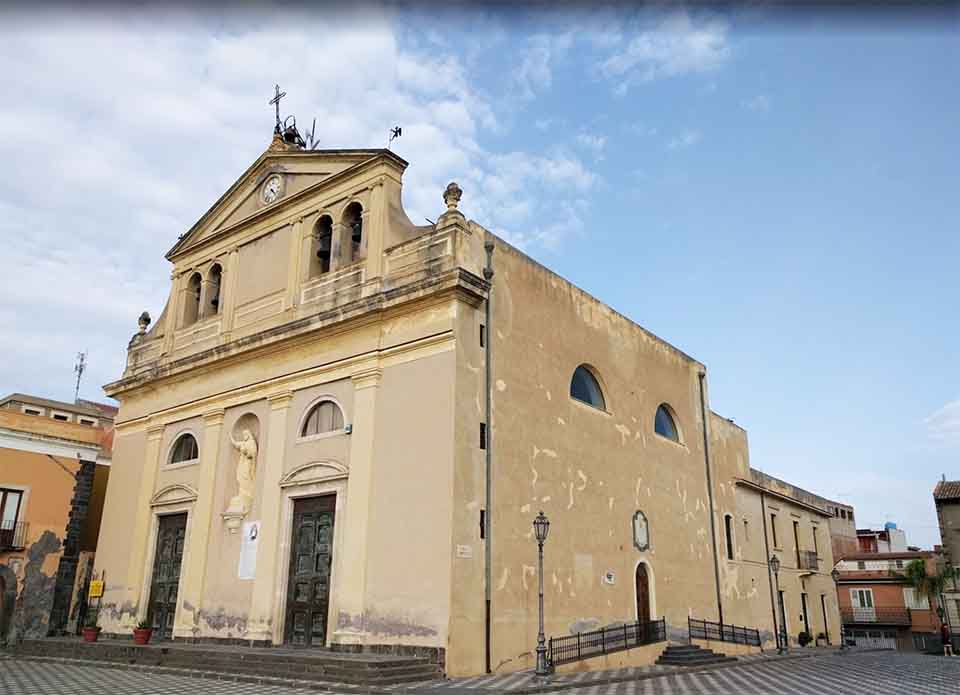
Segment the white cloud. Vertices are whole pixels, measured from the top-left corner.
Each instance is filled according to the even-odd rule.
[[[748,99],[741,100],[741,107],[751,111],[760,112],[765,112],[769,111],[771,105],[770,100],[766,95],[758,95]]]
[[[392,148],[411,163],[404,177],[404,206],[415,223],[442,212],[441,191],[452,178],[464,185],[464,211],[508,237],[529,245],[554,244],[579,226],[581,210],[547,203],[558,197],[580,199],[593,188],[595,177],[579,159],[568,153],[490,152],[477,144],[481,133],[502,128],[492,98],[475,83],[460,56],[445,50],[435,36],[404,44],[394,16],[386,11],[285,14],[281,19],[242,11],[226,17],[181,11],[166,14],[124,13],[6,17],[0,28],[0,63],[18,67],[0,72],[0,90],[30,97],[9,102],[0,113],[0,153],[11,173],[0,185],[1,276],[7,280],[0,301],[0,382],[6,387],[60,398],[72,396],[72,363],[77,350],[90,349],[89,369],[81,395],[103,397],[98,386],[119,377],[125,360],[125,347],[143,308],[158,316],[169,291],[169,265],[162,256],[269,144],[274,116],[267,103],[276,80],[287,93],[280,110],[298,115],[302,130],[315,118],[320,147],[384,147],[390,125],[400,124],[404,133]],[[568,40],[549,41],[550,63]],[[541,69],[531,57],[530,80]]]
[[[678,149],[690,147],[699,143],[702,139],[702,135],[700,131],[696,130],[686,130],[678,135],[671,138],[667,141],[667,149]]]
[[[956,400],[947,403],[929,416],[924,421],[930,438],[936,441],[946,443],[960,443],[960,400]]]
[[[564,55],[572,44],[572,36],[568,34],[553,35],[539,34],[528,38],[525,53],[520,64],[513,73],[514,80],[518,88],[521,98],[528,100],[533,98],[538,94],[549,89],[552,85],[553,73],[553,67],[556,60]]]
[[[643,30],[628,41],[626,45],[600,63],[600,74],[616,82],[615,93],[622,95],[634,84],[693,73],[701,73],[717,69],[727,61],[731,52],[727,40],[727,24],[719,19],[694,20],[686,11],[678,11],[661,20],[655,28]]]
[[[579,147],[590,152],[596,161],[601,161],[604,157],[604,151],[607,144],[607,137],[599,134],[585,132],[581,132],[576,137],[576,142]]]

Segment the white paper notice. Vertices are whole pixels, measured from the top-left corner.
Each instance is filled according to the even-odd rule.
[[[239,579],[255,579],[257,549],[261,523],[260,521],[243,522],[240,554],[238,568],[238,575]]]

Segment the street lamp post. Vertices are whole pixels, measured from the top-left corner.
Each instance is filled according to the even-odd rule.
[[[780,610],[780,644],[778,648],[778,653],[781,654],[788,652],[788,638],[786,630],[785,612],[779,584],[779,576],[780,562],[776,555],[771,555],[768,562],[770,568],[774,575],[777,594],[777,600]]]
[[[547,663],[546,646],[544,630],[543,569],[543,547],[548,535],[550,523],[548,519],[541,510],[533,522],[535,537],[538,544],[539,612],[539,626],[536,651],[536,675],[541,677],[549,675],[549,668]]]
[[[838,605],[838,614],[839,612],[839,581],[841,574],[838,568],[835,567],[831,572],[831,576],[834,582]],[[845,650],[845,638],[842,614],[840,617],[840,639],[841,643],[840,647],[841,651]]]

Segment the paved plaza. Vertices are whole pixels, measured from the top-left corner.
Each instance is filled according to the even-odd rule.
[[[708,671],[677,674],[618,683],[569,688],[557,691],[569,695],[775,695],[821,695],[839,693],[843,695],[871,695],[887,692],[903,695],[935,695],[960,693],[960,657],[952,659],[899,652],[872,652],[839,656],[821,656],[755,665],[741,665]],[[299,695],[324,691],[228,681],[202,680],[179,675],[0,657],[0,693],[7,695],[86,695],[90,692],[131,695],[182,695],[202,691],[204,695]],[[503,681],[503,688],[483,679],[467,679],[408,690],[428,694],[509,692],[513,689]]]

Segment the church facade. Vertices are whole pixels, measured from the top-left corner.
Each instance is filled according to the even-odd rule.
[[[452,676],[530,667],[537,634],[537,556],[531,521],[543,509],[552,523],[545,549],[546,634],[557,636],[621,621],[666,618],[669,637],[686,637],[687,617],[758,627],[768,643],[774,636],[773,594],[760,513],[741,540],[756,551],[732,550],[763,486],[751,477],[745,431],[710,411],[705,367],[521,253],[458,211],[461,189],[453,183],[442,193],[446,210],[433,225],[414,226],[401,207],[401,181],[406,162],[388,150],[307,150],[277,133],[271,146],[167,253],[173,267],[170,297],[156,323],[145,313],[130,344],[125,374],[105,390],[119,401],[114,454],[95,571],[106,583],[99,623],[106,634],[127,635],[140,620],[150,620],[160,638],[432,654]],[[827,540],[813,569],[800,570],[785,590],[788,598],[812,583],[825,592],[832,563]],[[824,598],[823,626],[837,634],[835,596]],[[799,508],[782,516],[818,524],[816,510]]]

